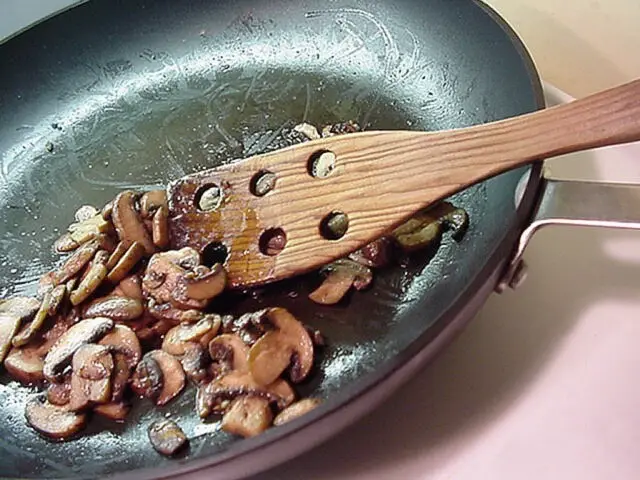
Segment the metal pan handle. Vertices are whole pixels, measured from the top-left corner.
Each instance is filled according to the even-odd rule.
[[[603,227],[640,230],[640,184],[611,183],[543,178],[538,204],[531,222],[521,234],[517,247],[510,260],[500,281],[496,287],[496,292],[501,293],[508,288],[516,289],[526,279],[526,265],[523,260],[524,252],[534,233],[541,228],[550,225],[559,225]]]

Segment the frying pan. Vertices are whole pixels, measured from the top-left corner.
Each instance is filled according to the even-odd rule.
[[[335,0],[331,1],[241,0],[91,0],[41,22],[0,44],[0,296],[34,293],[36,278],[59,261],[49,248],[81,204],[102,205],[123,189],[155,189],[178,177],[231,159],[277,147],[290,127],[302,121],[323,125],[352,119],[368,129],[407,129],[434,130],[468,126],[526,113],[543,107],[542,89],[535,67],[518,37],[497,14],[477,0]],[[335,307],[318,306],[305,299],[316,281],[312,275],[278,283],[237,299],[233,307],[240,312],[276,304],[287,307],[304,322],[322,331],[328,340],[318,372],[300,391],[324,399],[323,405],[302,418],[245,441],[223,433],[215,422],[202,423],[193,412],[193,388],[165,408],[151,408],[143,402],[136,404],[126,424],[117,427],[94,419],[84,437],[68,443],[48,443],[24,424],[24,401],[34,392],[2,378],[0,385],[0,476],[16,478],[159,478],[210,467],[216,478],[237,478],[265,470],[317,445],[373,409],[436,354],[471,319],[495,287],[515,286],[523,275],[519,260],[528,236],[520,233],[536,226],[536,212],[554,220],[553,200],[560,190],[565,199],[598,186],[555,183],[542,178],[540,164],[505,173],[455,195],[451,201],[469,212],[470,228],[462,242],[445,239],[437,250],[414,255],[406,266],[377,272],[374,287]],[[169,460],[156,455],[145,434],[151,421],[169,415],[177,420],[191,439],[190,449],[180,458]],[[626,193],[609,185],[608,195]]]

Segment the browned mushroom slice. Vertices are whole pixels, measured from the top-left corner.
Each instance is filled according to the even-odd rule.
[[[0,314],[0,362],[3,362],[12,344],[12,340],[17,333],[21,323],[20,317],[3,314]]]
[[[141,301],[143,300],[142,283],[140,276],[135,274],[129,276],[125,278],[119,282],[118,287],[124,296],[135,299]]]
[[[124,191],[119,194],[114,201],[114,205],[112,215],[112,219],[117,232],[120,239],[126,246],[130,246],[136,242],[142,245],[147,255],[151,255],[156,251],[151,237],[135,208],[136,197],[134,193],[130,191]]]
[[[65,285],[59,285],[44,295],[41,305],[31,322],[17,334],[13,337],[12,344],[16,347],[20,347],[25,345],[32,340],[39,331],[47,318],[54,315],[66,294],[66,289]]]
[[[164,381],[163,376],[163,372],[159,364],[152,355],[146,354],[142,358],[136,367],[131,379],[131,388],[139,396],[150,399],[155,402],[162,390]]]
[[[85,427],[87,419],[86,414],[69,411],[64,407],[53,405],[40,398],[34,398],[27,403],[25,412],[25,416],[29,425],[44,436],[54,439],[68,439],[77,433]]]
[[[112,329],[114,325],[113,320],[102,317],[97,317],[80,321],[72,326],[61,335],[53,345],[45,357],[43,370],[45,378],[53,382],[57,380],[60,372],[70,361],[78,349],[82,346],[91,342],[98,340]]]
[[[152,190],[144,193],[140,199],[140,213],[143,218],[151,218],[158,209],[162,207],[167,207],[167,198],[165,190]]]
[[[455,207],[455,206],[448,202],[440,202],[429,209],[430,214],[438,218],[438,220],[446,230],[450,230],[452,232],[452,236],[456,241],[460,241],[464,237],[469,225],[469,218],[467,213],[464,209]]]
[[[99,242],[92,240],[79,248],[68,258],[60,269],[54,273],[53,281],[54,285],[62,284],[80,272],[91,260],[99,248]]]
[[[111,270],[109,272],[107,279],[113,283],[117,283],[124,279],[144,256],[145,250],[144,245],[138,242],[133,242]]]
[[[392,233],[392,235],[405,252],[411,252],[431,246],[441,238],[442,230],[441,224],[438,219],[427,211],[421,211],[416,214],[407,221],[395,229]]]
[[[248,372],[248,360],[249,348],[237,334],[223,334],[211,340],[208,347],[210,356],[213,361],[212,369],[212,373],[214,377],[225,374],[233,370],[240,372]]]
[[[109,257],[106,263],[107,268],[110,272],[125,254],[129,248],[125,243],[119,242]]]
[[[43,298],[46,293],[50,291],[54,288],[54,284],[55,272],[51,271],[44,274],[39,278],[36,293],[36,297],[40,299]]]
[[[143,289],[145,296],[153,298],[159,304],[165,304],[169,303],[175,307],[182,309],[204,309],[207,305],[208,299],[200,300],[186,296],[186,286],[184,282],[184,275],[197,267],[200,262],[199,254],[193,249],[188,247],[178,250],[159,253],[152,256],[147,266],[143,280]]]
[[[51,404],[61,406],[67,405],[69,403],[71,395],[71,375],[68,375],[63,382],[59,383],[53,383],[48,386],[47,391],[47,399]]]
[[[214,326],[213,317],[209,315],[204,317],[195,324],[183,323],[170,329],[166,334],[162,344],[162,349],[168,353],[176,356],[180,356],[184,354],[188,343],[197,342],[205,335],[210,332]]]
[[[118,322],[124,322],[133,320],[140,317],[144,313],[144,308],[141,301],[133,298],[114,296],[95,299],[89,304],[85,311],[84,316],[88,318],[93,317],[106,317]]]
[[[201,384],[207,380],[208,380],[209,374],[207,368],[210,362],[210,359],[207,350],[199,343],[190,343],[186,345],[184,353],[179,359],[187,378],[197,385]]]
[[[194,272],[190,272],[184,275],[178,286],[179,289],[184,289],[185,296],[191,299],[204,301],[209,300],[219,295],[225,289],[227,281],[227,275],[226,271],[222,265],[216,263],[210,271],[200,276],[194,274]]]
[[[148,309],[149,314],[158,320],[165,320],[171,324],[176,325],[183,323],[195,323],[202,319],[204,315],[202,311],[193,309],[183,310],[174,307],[170,304],[162,304],[160,305],[153,302],[149,302]]]
[[[22,348],[12,348],[9,352],[4,361],[4,366],[11,377],[26,385],[33,384],[40,382],[44,379],[43,372],[43,361],[36,348],[26,346]]]
[[[333,305],[339,302],[348,292],[351,288],[355,279],[355,272],[346,270],[336,270],[329,273],[321,285],[307,297],[315,303],[326,305]]]
[[[314,398],[305,398],[294,403],[282,410],[275,418],[273,422],[273,426],[279,426],[302,416],[308,413],[321,404],[321,400]]]
[[[61,253],[65,253],[70,252],[78,248],[81,245],[73,239],[70,233],[66,232],[57,239],[54,244],[54,248],[56,252]]]
[[[93,411],[97,414],[103,417],[116,422],[121,423],[125,421],[127,416],[131,409],[131,407],[129,404],[122,402],[115,402],[99,405],[93,406]]]
[[[121,353],[126,357],[129,368],[134,368],[140,360],[142,353],[141,345],[134,331],[126,325],[115,325],[112,331],[106,334],[99,342],[100,345],[110,346],[116,352]]]
[[[81,281],[75,290],[71,292],[69,297],[71,302],[74,306],[78,305],[87,299],[90,295],[94,293],[101,284],[107,275],[107,270],[105,264],[96,262],[90,266],[85,277]]]
[[[130,365],[127,356],[122,353],[117,353],[113,353],[114,368],[112,376],[111,402],[120,402],[124,396],[133,370]]]
[[[110,222],[104,219],[100,214],[96,215],[79,222],[71,224],[68,229],[72,240],[79,244],[83,244],[97,237],[98,235],[107,233],[111,230],[111,226]]]
[[[159,248],[163,249],[169,246],[170,241],[168,223],[168,210],[166,206],[161,206],[153,216],[152,233],[152,238],[155,245]]]
[[[273,415],[268,400],[259,397],[241,396],[232,401],[229,408],[222,418],[221,427],[226,432],[246,438],[253,437],[263,432],[269,428],[273,419]]]
[[[276,404],[280,410],[295,401],[295,393],[286,381],[279,379],[270,385],[259,385],[249,373],[233,371],[209,383],[198,388],[196,396],[196,409],[199,416],[205,418],[212,413],[224,413],[228,407],[230,401],[239,396],[246,395],[262,397]]]
[[[394,240],[390,237],[381,237],[349,255],[349,258],[354,261],[368,267],[380,268],[391,264],[394,258]]]
[[[71,392],[68,406],[69,410],[77,411],[85,408],[90,405],[108,403],[111,399],[111,376],[114,367],[113,358],[109,348],[101,345],[87,344],[80,347],[75,353],[72,361]]]
[[[179,426],[173,420],[159,420],[150,425],[148,432],[149,439],[154,449],[163,455],[167,456],[171,456],[175,454],[185,447],[188,443],[187,437]]]
[[[289,375],[292,382],[297,383],[305,379],[309,373],[313,365],[314,348],[313,343],[306,329],[290,312],[282,308],[272,308],[267,311],[268,320],[275,326],[276,330],[268,332],[253,345],[249,352],[249,368],[252,376],[259,384],[268,385],[274,382],[290,364]]]
[[[0,300],[0,315],[4,315],[16,317],[21,321],[28,321],[35,315],[39,308],[41,302],[34,298],[28,297],[17,296],[4,300]]]
[[[181,364],[175,357],[161,350],[155,350],[148,353],[158,364],[162,372],[163,382],[162,388],[155,402],[159,406],[165,405],[179,394],[185,388],[185,374]]]
[[[266,315],[268,309],[263,309],[258,311],[246,313],[237,318],[227,315],[222,318],[222,329],[224,333],[235,333],[249,346],[253,345],[265,332],[273,328]]]

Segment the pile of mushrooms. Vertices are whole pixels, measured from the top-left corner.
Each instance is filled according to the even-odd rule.
[[[286,309],[275,307],[234,317],[211,312],[211,301],[223,293],[228,279],[223,265],[204,266],[200,254],[190,247],[169,251],[168,206],[164,190],[143,192],[124,191],[100,210],[90,206],[80,207],[66,233],[55,242],[55,250],[68,256],[58,268],[41,276],[36,297],[17,297],[0,300],[0,363],[17,382],[41,387],[41,392],[28,401],[25,414],[28,424],[45,437],[60,440],[71,439],[84,428],[92,413],[120,423],[126,420],[135,396],[160,407],[171,403],[190,383],[197,389],[195,409],[199,417],[221,416],[221,429],[242,437],[250,437],[304,415],[320,404],[317,398],[299,398],[293,386],[306,380],[313,370],[317,347],[325,343],[320,333],[309,330]],[[351,289],[364,290],[372,284],[374,270],[398,261],[400,254],[437,246],[445,230],[460,241],[468,226],[467,212],[445,202],[418,214],[393,231],[352,254],[321,269],[324,281],[308,296],[314,302],[327,305],[339,303]],[[187,437],[174,420],[162,420],[151,424],[147,432],[154,448],[163,455],[173,455],[188,444]],[[303,123],[293,129],[307,140],[359,131],[359,125],[349,121],[319,129]]]
[[[195,249],[168,250],[167,206],[164,191],[140,193],[124,191],[100,211],[87,205],[76,212],[76,221],[55,244],[57,251],[69,254],[60,267],[41,276],[36,298],[16,297],[0,301],[0,362],[11,376],[22,384],[42,386],[42,391],[28,402],[25,413],[28,424],[45,437],[60,440],[71,439],[85,427],[91,413],[119,422],[125,421],[135,396],[162,407],[176,398],[190,382],[198,388],[197,412],[203,418],[213,414],[222,415],[222,429],[244,437],[257,435],[271,426],[299,416],[319,404],[315,399],[300,403],[292,385],[305,380],[313,368],[316,337],[285,309],[272,308],[235,317],[218,315],[209,311],[210,302],[224,291],[228,279],[223,265],[204,266]],[[161,454],[172,455],[185,446],[188,439],[175,422],[166,420],[149,426],[149,439]]]

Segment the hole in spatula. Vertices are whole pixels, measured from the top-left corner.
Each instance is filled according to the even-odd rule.
[[[338,211],[334,211],[325,216],[322,220],[319,227],[320,233],[325,239],[332,240],[336,240],[342,238],[347,232],[349,225],[349,221],[348,217],[344,212]]]
[[[220,207],[223,197],[223,193],[217,184],[208,184],[199,188],[195,196],[195,205],[198,210],[207,212],[215,210]]]
[[[228,257],[228,250],[226,246],[220,242],[211,242],[203,249],[202,254],[202,261],[205,266],[211,267],[217,263],[221,264],[225,263]]]
[[[307,168],[309,174],[315,178],[325,178],[331,175],[335,169],[336,161],[336,154],[327,150],[319,150],[310,156]]]
[[[285,248],[287,241],[286,233],[280,228],[272,228],[264,231],[261,235],[259,241],[259,248],[262,253],[269,256],[273,256],[277,255]]]
[[[269,171],[265,170],[261,170],[252,177],[250,184],[250,190],[252,194],[256,196],[261,197],[265,195],[274,189],[276,184],[276,175]]]

